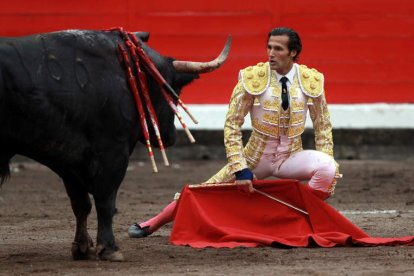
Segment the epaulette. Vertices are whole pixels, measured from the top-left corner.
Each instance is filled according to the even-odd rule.
[[[323,74],[319,72],[315,69],[313,68],[309,68],[305,65],[299,65],[299,82],[301,87],[303,91],[307,96],[315,98],[321,96],[324,91],[324,78]]]
[[[271,73],[269,63],[267,62],[265,63],[261,62],[256,65],[247,67],[244,69],[240,70],[240,75],[242,83],[244,88],[249,94],[254,95],[259,95],[263,93],[270,84],[270,79]]]

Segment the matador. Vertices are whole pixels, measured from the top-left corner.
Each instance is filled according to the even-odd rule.
[[[293,29],[281,27],[273,29],[268,35],[267,45],[268,61],[240,70],[238,82],[233,91],[230,102],[224,128],[224,141],[228,162],[223,168],[205,183],[236,182],[244,191],[253,192],[251,180],[255,178],[262,179],[273,176],[283,179],[296,179],[305,181],[308,189],[315,195],[324,200],[333,194],[336,182],[340,176],[338,166],[333,157],[333,148],[332,127],[325,97],[324,82],[324,75],[315,69],[296,63],[303,46],[299,36]],[[133,224],[128,231],[130,237],[137,238],[145,237],[157,230],[161,226],[173,220],[173,215],[176,204],[174,200],[156,216],[145,222]],[[315,150],[303,150],[301,136],[304,131],[306,118],[308,111],[313,124],[315,136]],[[253,129],[247,144],[243,147],[241,130],[245,117],[249,112]]]

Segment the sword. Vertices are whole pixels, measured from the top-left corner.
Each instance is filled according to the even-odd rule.
[[[309,213],[301,209],[290,204],[279,199],[268,194],[253,187],[253,190],[258,193],[266,197],[282,204],[291,208],[304,214],[309,216]]]

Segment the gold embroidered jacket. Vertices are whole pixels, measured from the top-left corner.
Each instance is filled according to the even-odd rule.
[[[296,72],[293,82],[289,90],[289,109],[285,112],[281,107],[281,88],[277,81],[275,72],[271,71],[268,63],[259,63],[255,66],[250,66],[240,71],[239,80],[232,94],[224,128],[224,140],[228,162],[228,174],[247,168],[253,169],[261,158],[266,141],[270,138],[277,138],[283,135],[292,139],[290,153],[302,150],[301,134],[304,132],[307,110],[309,110],[315,132],[315,142],[316,150],[324,152],[333,157],[332,127],[324,93],[324,76],[316,70],[308,68],[304,65],[294,64]],[[243,148],[241,130],[245,116],[250,112],[253,132],[245,148]]]

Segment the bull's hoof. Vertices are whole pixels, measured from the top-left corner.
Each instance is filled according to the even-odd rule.
[[[125,260],[122,253],[121,252],[108,249],[107,249],[100,245],[100,246],[97,247],[96,255],[98,259],[107,261],[120,262],[124,261]]]
[[[72,256],[74,260],[92,260],[96,259],[96,252],[94,248],[92,247],[86,247],[76,242],[73,242],[71,252],[72,250]]]
[[[96,259],[96,252],[93,246],[93,242],[90,236],[88,234],[85,236],[80,236],[75,237],[75,241],[72,244],[71,253],[72,251],[72,256],[74,260],[85,260]]]

